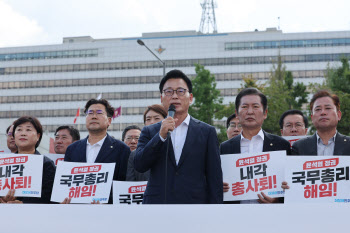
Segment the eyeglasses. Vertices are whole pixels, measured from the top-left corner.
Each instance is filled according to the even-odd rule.
[[[172,96],[174,93],[175,91],[177,95],[180,96],[184,96],[187,90],[188,89],[181,88],[177,88],[179,89],[175,90],[168,88],[170,89],[167,89],[163,90],[163,93],[167,96]]]
[[[138,141],[139,139],[139,137],[127,137],[126,136],[125,141],[127,141],[129,142],[133,140]]]
[[[13,137],[13,133],[12,132],[8,132],[7,137]]]
[[[86,116],[93,117],[91,116],[95,115],[99,117],[104,115],[106,113],[101,110],[100,110],[92,111],[94,110],[89,110],[86,115]]]
[[[296,124],[294,125],[290,123],[285,124],[284,126],[285,128],[291,130],[294,126],[296,129],[300,129],[305,127],[303,123],[297,122],[298,123],[294,123]]]
[[[235,122],[230,122],[230,123],[229,127],[232,128],[242,128],[241,124],[238,123],[237,125]]]

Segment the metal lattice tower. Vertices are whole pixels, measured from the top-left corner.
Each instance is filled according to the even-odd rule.
[[[203,33],[204,34],[209,34],[211,31],[212,28],[212,33],[217,33],[217,28],[215,14],[215,8],[217,8],[217,5],[215,0],[202,0],[201,2],[202,12],[201,21],[199,31]]]

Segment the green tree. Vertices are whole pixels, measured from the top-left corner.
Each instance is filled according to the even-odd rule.
[[[264,89],[264,93],[268,99],[268,114],[267,118],[264,122],[263,128],[268,132],[276,134],[280,134],[280,130],[278,122],[280,117],[284,111],[291,109],[301,109],[303,103],[307,103],[307,97],[308,93],[306,90],[306,86],[302,83],[294,83],[294,79],[292,73],[289,71],[287,71],[281,56],[278,56],[277,63],[273,65],[267,85]]]
[[[251,87],[256,88],[261,91],[263,92],[265,87],[265,84],[261,84],[257,82],[259,81],[252,76],[253,75],[250,75],[246,76],[242,76],[242,79],[243,83],[241,84],[241,88],[237,90],[239,91],[243,90],[245,88]]]
[[[220,143],[227,140],[226,131],[226,127],[222,125],[214,125],[213,119],[221,119],[229,115],[224,115],[229,112],[231,105],[227,106],[222,104],[223,99],[220,95],[220,91],[216,89],[216,83],[214,75],[211,74],[209,70],[205,69],[203,65],[196,64],[195,69],[196,73],[196,77],[192,80],[193,88],[194,103],[190,106],[189,110],[189,114],[195,118],[214,126],[218,129],[218,138]]]
[[[196,77],[192,81],[193,86],[192,91],[194,98],[194,103],[190,106],[189,111],[190,115],[198,119],[211,125],[213,125],[213,119],[216,118],[216,113],[223,110],[224,106],[222,103],[223,99],[220,95],[220,91],[216,89],[216,83],[214,75],[211,74],[209,70],[206,70],[201,64],[195,64]]]
[[[341,61],[341,67],[330,67],[328,64],[325,74],[325,82],[323,85],[319,85],[317,89],[322,89],[326,88],[331,90],[335,94],[339,97],[341,105],[340,109],[342,113],[342,118],[337,127],[338,131],[343,134],[350,135],[350,123],[349,125],[350,119],[350,76],[349,61],[346,57],[342,57],[340,61]]]

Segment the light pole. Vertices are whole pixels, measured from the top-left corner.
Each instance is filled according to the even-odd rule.
[[[164,61],[163,61],[151,50],[149,48],[141,39],[138,39],[137,42],[139,45],[143,46],[158,59],[158,61],[162,64],[163,68],[163,78],[165,75],[165,68],[166,66]]]

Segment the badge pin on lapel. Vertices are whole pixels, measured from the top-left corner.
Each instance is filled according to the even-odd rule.
[[[110,146],[110,148],[113,148],[113,146]]]
[[[273,146],[273,143],[270,143],[270,146]]]

